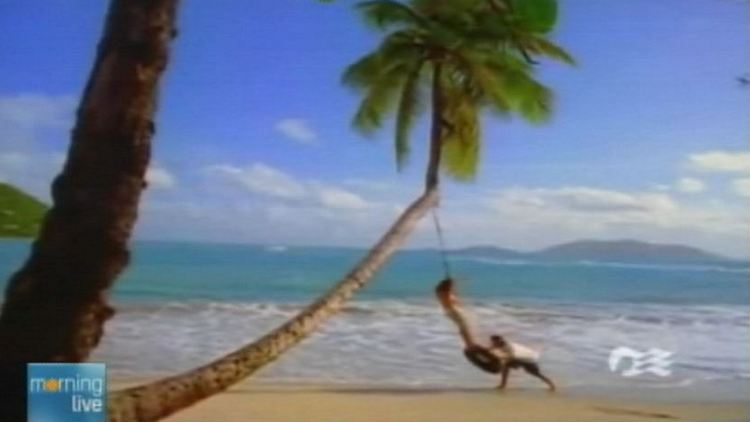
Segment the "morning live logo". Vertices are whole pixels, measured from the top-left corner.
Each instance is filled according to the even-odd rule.
[[[27,367],[27,422],[104,422],[106,418],[106,365],[101,363],[30,363]]]

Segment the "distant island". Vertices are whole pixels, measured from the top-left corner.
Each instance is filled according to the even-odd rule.
[[[580,240],[567,243],[556,245],[532,252],[523,252],[491,246],[478,246],[459,249],[452,251],[454,255],[503,260],[561,261],[583,261],[651,264],[714,265],[733,265],[749,263],[715,254],[693,247],[675,244],[660,244],[634,240]]]
[[[750,266],[750,261],[734,259],[689,246],[677,244],[663,244],[629,240],[579,240],[552,246],[537,251],[525,252],[494,246],[475,246],[451,250],[450,255],[511,261],[558,262],[579,262],[583,261],[598,262],[664,265],[668,264],[679,265],[699,265]],[[9,184],[0,182],[0,238],[31,238],[37,235],[44,214],[47,210],[47,205],[25,192]],[[282,247],[275,246],[270,249],[278,252]]]
[[[38,233],[41,221],[48,207],[39,200],[17,188],[6,183],[0,182],[0,238],[6,237],[17,238],[34,237]]]

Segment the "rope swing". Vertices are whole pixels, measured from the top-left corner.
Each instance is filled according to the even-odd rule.
[[[432,215],[437,235],[439,248],[445,275],[444,279],[440,282],[436,288],[436,293],[444,308],[448,317],[456,323],[460,333],[466,345],[464,352],[465,357],[474,365],[485,372],[493,374],[497,374],[501,372],[503,368],[503,363],[497,356],[488,349],[480,346],[476,344],[465,318],[459,311],[455,305],[448,302],[443,302],[453,291],[453,285],[455,281],[452,276],[443,231],[438,215],[436,206],[432,210]]]
[[[435,226],[439,244],[439,248],[441,255],[442,262],[445,275],[444,279],[452,279],[450,264],[448,259],[442,227],[439,220],[437,212],[436,207],[432,208],[432,213],[433,221]]]

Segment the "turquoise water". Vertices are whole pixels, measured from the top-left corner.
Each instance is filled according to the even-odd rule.
[[[720,399],[750,393],[750,307],[750,275],[746,268],[663,266],[581,262],[538,263],[518,261],[496,261],[473,257],[453,257],[451,264],[461,282],[459,288],[480,337],[497,331],[516,341],[543,348],[542,366],[565,387],[599,391],[643,389],[678,392],[678,396]],[[135,243],[133,263],[115,287],[114,299],[118,312],[94,358],[108,363],[114,375],[154,375],[190,368],[258,336],[292,316],[332,284],[364,254],[363,250],[336,248],[311,248],[179,243]],[[433,301],[432,287],[442,277],[439,256],[436,251],[403,251],[325,328],[260,376],[279,381],[363,382],[421,386],[472,386],[492,384],[494,380],[470,367],[461,358],[461,346],[454,329]],[[654,347],[673,352],[673,372],[668,378],[648,375],[628,379],[610,370],[606,363],[611,350],[622,345],[642,351]],[[0,286],[23,260],[28,250],[27,242],[0,241]],[[527,377],[518,376],[518,383],[534,385]]]
[[[249,301],[256,300],[286,302],[306,301],[321,293],[359,260],[365,251],[354,249],[332,248],[276,248],[241,245],[175,243],[136,243],[133,264],[116,285],[113,297],[121,302],[183,300]],[[555,263],[506,262],[481,259],[453,257],[452,267],[457,277],[463,280],[460,287],[464,294],[476,298],[513,300],[551,300],[559,302],[594,303],[602,302],[684,304],[750,304],[750,289],[747,269],[714,267],[642,266],[629,264]],[[442,276],[440,259],[436,251],[405,251],[399,253],[378,277],[357,296],[362,300],[429,298],[434,284]],[[0,287],[29,251],[27,242],[7,241],[0,243]]]

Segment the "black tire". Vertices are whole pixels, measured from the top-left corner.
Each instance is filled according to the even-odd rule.
[[[464,352],[465,357],[474,365],[483,371],[492,374],[499,374],[502,370],[502,364],[501,360],[487,349],[477,346],[465,349]]]

